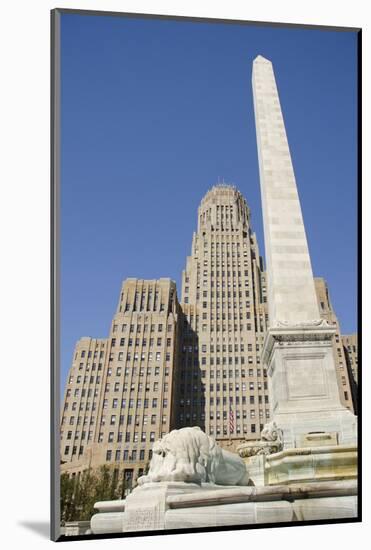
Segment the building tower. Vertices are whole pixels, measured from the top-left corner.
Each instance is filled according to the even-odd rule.
[[[178,370],[178,426],[197,425],[216,438],[222,446],[235,448],[241,440],[259,438],[260,431],[269,417],[268,396],[266,373],[260,363],[260,354],[266,327],[266,287],[256,237],[251,228],[249,208],[241,193],[232,185],[220,184],[213,187],[202,199],[198,212],[198,227],[193,236],[192,251],[182,275],[181,307],[184,315],[182,331],[183,335]]]
[[[169,279],[150,280],[128,279],[122,285],[116,313],[112,321],[108,340],[81,339],[76,346],[74,360],[67,382],[61,423],[62,439],[61,447],[62,471],[78,473],[89,467],[94,468],[106,464],[124,471],[125,485],[129,489],[135,479],[142,474],[151,457],[153,442],[171,430],[174,424],[173,414],[173,375],[178,349],[178,322],[179,308],[175,283]]]
[[[68,467],[71,463],[78,464],[85,458],[87,446],[93,444],[97,421],[97,412],[101,397],[102,378],[106,362],[107,339],[96,339],[88,337],[83,337],[76,343],[73,355],[72,365],[69,372],[65,389],[61,418],[60,436],[61,460]]]

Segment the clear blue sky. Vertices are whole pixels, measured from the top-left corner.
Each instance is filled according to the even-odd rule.
[[[322,276],[328,281],[332,303],[344,333],[356,332],[356,210],[357,206],[356,141],[356,33],[173,21],[131,19],[100,16],[63,14],[61,27],[62,45],[61,278],[61,390],[70,366],[75,341],[82,336],[106,337],[118,300],[121,282],[127,277],[149,278],[170,277],[180,286],[180,276],[191,247],[192,233],[196,227],[198,205],[205,192],[220,178],[236,185],[247,199],[262,255],[264,248],[251,84],[252,61],[259,53],[273,62],[294,165],[315,276]]]

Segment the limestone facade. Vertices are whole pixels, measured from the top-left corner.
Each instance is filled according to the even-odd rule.
[[[85,463],[86,450],[95,440],[95,436],[98,414],[98,410],[101,399],[103,379],[105,370],[108,343],[107,339],[96,339],[88,337],[83,337],[76,344],[73,355],[72,364],[67,380],[64,395],[61,417],[60,433],[61,439],[60,447],[61,451],[61,463],[78,463],[84,458]]]

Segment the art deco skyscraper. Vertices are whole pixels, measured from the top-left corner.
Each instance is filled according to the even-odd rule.
[[[221,184],[213,187],[202,200],[198,212],[198,228],[193,237],[192,250],[183,273],[181,303],[184,315],[183,338],[178,376],[178,426],[199,425],[208,433],[216,437],[222,445],[235,447],[241,440],[258,438],[262,427],[269,417],[266,375],[260,362],[260,353],[266,326],[266,287],[256,237],[251,228],[249,207],[241,194],[234,186]]]

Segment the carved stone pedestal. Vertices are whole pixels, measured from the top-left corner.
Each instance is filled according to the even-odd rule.
[[[334,329],[325,322],[314,326],[303,325],[274,327],[269,329],[265,340],[263,352],[263,362],[267,366],[272,417],[283,433],[283,449],[290,449],[301,446],[302,437],[321,432],[335,433],[339,444],[348,445],[357,445],[357,418],[341,404],[333,356],[332,341]]]
[[[221,486],[206,483],[199,486],[182,482],[174,483],[149,483],[135,489],[125,501],[113,501],[95,504],[99,512],[91,518],[91,531],[95,534],[179,529],[271,523],[288,523],[299,520],[326,519],[339,519],[357,517],[357,486],[355,480],[347,481],[324,483],[310,483],[305,486],[298,484],[267,487]]]

